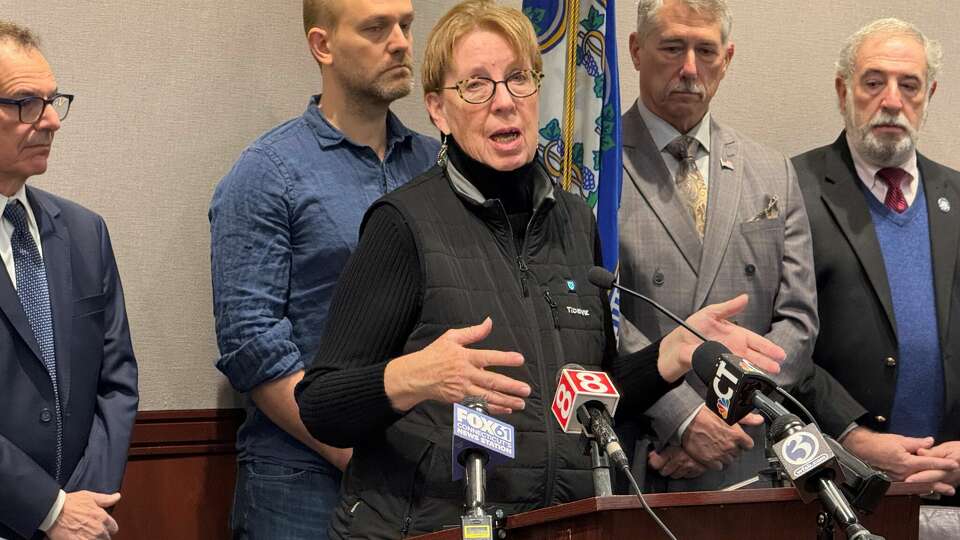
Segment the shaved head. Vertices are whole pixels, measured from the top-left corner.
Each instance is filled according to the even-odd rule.
[[[321,27],[329,31],[333,31],[337,24],[344,8],[344,0],[303,0],[303,21],[305,33],[309,33],[310,29],[316,27]]]

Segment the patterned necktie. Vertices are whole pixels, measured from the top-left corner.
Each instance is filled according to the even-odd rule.
[[[707,188],[706,183],[695,162],[696,153],[699,147],[699,142],[694,138],[682,135],[667,144],[666,150],[679,161],[679,167],[676,174],[675,180],[678,190],[682,195],[694,221],[701,241],[704,237],[707,205]]]
[[[55,402],[57,427],[56,478],[60,480],[62,460],[62,416],[56,370],[54,335],[48,285],[44,263],[29,229],[27,212],[19,200],[10,200],[4,209],[3,216],[13,225],[14,229],[11,240],[17,286],[17,293],[41,352],[43,363],[51,380]]]
[[[885,182],[888,187],[884,203],[886,207],[898,213],[902,213],[907,210],[908,205],[900,185],[910,177],[906,171],[900,168],[891,167],[881,169],[877,172],[877,176]]]

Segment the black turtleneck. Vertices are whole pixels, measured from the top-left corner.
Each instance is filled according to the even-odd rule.
[[[505,210],[512,229],[518,252],[522,249],[523,237],[533,212],[533,178],[535,163],[532,161],[512,171],[500,171],[476,160],[466,153],[450,135],[448,139],[448,161],[458,170],[488,199],[499,200]]]

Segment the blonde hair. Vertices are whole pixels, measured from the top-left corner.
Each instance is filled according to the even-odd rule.
[[[333,32],[338,22],[343,10],[343,5],[341,0],[303,0],[303,20],[304,32],[308,34],[311,29],[315,27],[321,27]]]
[[[467,0],[456,5],[442,17],[430,33],[424,55],[422,70],[422,83],[425,94],[441,91],[443,82],[452,61],[454,47],[459,39],[475,30],[487,30],[501,35],[519,57],[529,59],[533,70],[542,70],[542,59],[533,27],[528,18],[515,8],[501,6],[490,0]]]

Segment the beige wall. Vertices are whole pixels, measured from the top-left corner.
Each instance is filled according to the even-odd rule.
[[[319,75],[302,42],[299,1],[116,0],[43,3],[32,0],[4,0],[1,14],[38,30],[63,91],[78,94],[73,110],[58,138],[49,173],[31,182],[78,201],[104,215],[110,227],[127,296],[127,304],[141,371],[142,410],[225,407],[238,402],[212,365],[217,357],[210,298],[207,206],[214,187],[244,147],[262,131],[303,111],[308,96],[319,88]],[[944,44],[946,67],[921,146],[929,156],[958,168],[960,161],[948,129],[960,116],[956,98],[960,75],[952,68],[960,54],[960,15],[953,0],[733,0],[735,59],[714,103],[717,117],[789,155],[834,140],[841,126],[832,91],[832,65],[841,39],[869,20],[884,15],[910,19]],[[623,101],[627,107],[636,96],[637,79],[626,52],[627,37],[634,22],[634,1],[619,1],[618,9]],[[451,2],[413,0],[418,14],[413,34],[421,45],[433,23]],[[417,91],[394,108],[410,126],[432,134]]]

